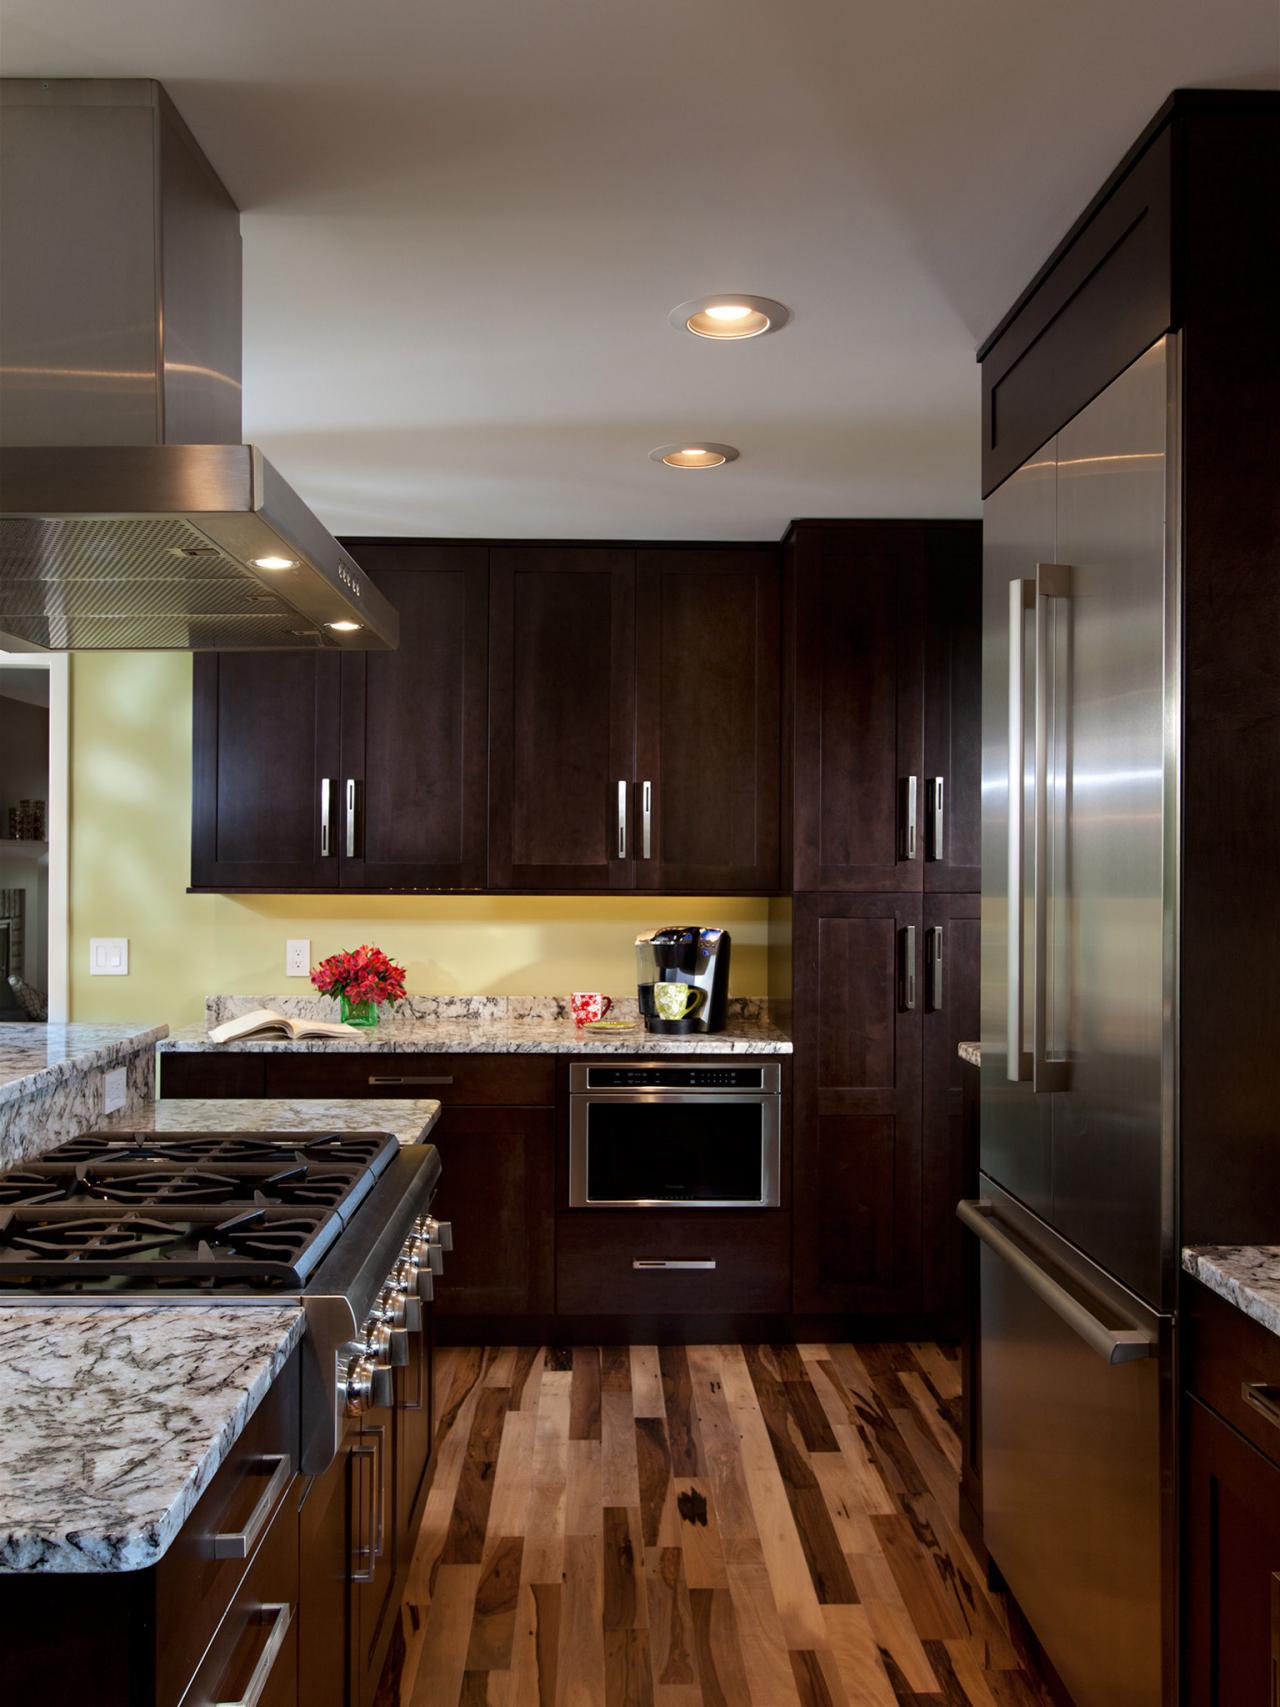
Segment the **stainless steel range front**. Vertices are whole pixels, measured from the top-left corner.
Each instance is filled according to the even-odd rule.
[[[336,1451],[344,1416],[394,1402],[394,1368],[410,1363],[413,1337],[423,1335],[416,1365],[430,1354],[424,1312],[451,1241],[451,1229],[428,1214],[441,1171],[434,1146],[401,1146],[390,1133],[162,1135],[112,1132],[86,1135],[0,1177],[0,1301],[10,1305],[158,1304],[278,1305],[296,1301],[305,1312],[301,1468],[313,1474],[325,1469]]]
[[[674,1206],[732,1209],[778,1206],[780,1199],[781,1070],[777,1063],[678,1064],[660,1061],[573,1063],[570,1067],[570,1207],[662,1208]]]

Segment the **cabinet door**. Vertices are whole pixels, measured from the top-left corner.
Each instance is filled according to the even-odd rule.
[[[483,888],[486,881],[488,552],[485,547],[361,546],[358,559],[400,614],[400,646],[394,652],[346,655],[342,661],[341,871],[343,888]]]
[[[920,1299],[921,979],[921,898],[908,896],[805,895],[796,896],[794,918],[794,1254],[794,1308],[799,1312],[857,1311],[874,1314],[918,1309]]]
[[[922,1218],[923,1308],[943,1314],[957,1331],[961,1325],[963,1290],[963,1230],[955,1214],[957,1202],[968,1193],[962,1067],[957,1046],[962,1041],[977,1041],[979,1019],[980,897],[927,895],[924,900],[921,1020],[923,1039]]]
[[[347,1707],[347,1682],[349,1670],[347,1599],[350,1573],[363,1563],[352,1555],[357,1539],[351,1524],[359,1516],[354,1497],[367,1500],[368,1473],[351,1455],[359,1434],[358,1425],[348,1419],[335,1461],[309,1485],[299,1516],[299,1663],[298,1700],[310,1707]]]
[[[923,880],[927,892],[978,893],[981,887],[980,854],[982,637],[981,525],[976,522],[931,529],[926,542],[924,653],[924,748],[922,790]]]
[[[490,822],[489,877],[491,888],[571,890],[631,888],[634,882],[634,828],[631,802],[635,740],[634,551],[590,548],[515,548],[491,552],[490,673]]]
[[[795,612],[794,767],[795,889],[812,891],[920,891],[923,886],[922,718],[923,532],[911,524],[867,524],[836,528],[802,528],[793,553]]]
[[[440,1317],[518,1315],[552,1310],[554,1298],[554,1222],[555,1112],[552,1108],[447,1107],[429,1137],[440,1153],[443,1171],[435,1214],[453,1224],[453,1250],[445,1255],[444,1272],[437,1287],[436,1313]]]
[[[396,1411],[392,1406],[372,1407],[360,1417],[359,1435],[352,1449],[352,1553],[354,1564],[351,1581],[352,1707],[372,1707],[389,1644],[391,1626],[398,1612],[400,1575],[396,1533],[398,1480]]]
[[[194,659],[192,884],[197,887],[301,890],[339,887],[337,856],[340,656],[336,653],[228,653],[202,653]],[[329,818],[327,848],[323,829],[326,784]]]
[[[689,893],[775,889],[779,879],[779,571],[776,551],[720,550],[640,551],[637,558],[637,656],[638,660],[636,886]]]
[[[1280,1470],[1193,1398],[1187,1402],[1187,1470],[1184,1554],[1187,1564],[1183,1626],[1186,1632],[1186,1701],[1190,1707],[1274,1707],[1280,1664]]]

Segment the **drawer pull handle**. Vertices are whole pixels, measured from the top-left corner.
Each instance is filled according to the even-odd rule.
[[[367,1081],[371,1085],[453,1085],[454,1075],[431,1076],[427,1075],[369,1075]]]
[[[292,1476],[292,1466],[288,1454],[267,1456],[261,1460],[263,1465],[274,1464],[274,1469],[242,1531],[215,1533],[212,1540],[214,1558],[240,1560],[248,1559],[280,1495]]]
[[[717,1266],[716,1260],[660,1259],[633,1259],[633,1269],[642,1271],[655,1270],[714,1270]]]
[[[257,1609],[263,1615],[273,1615],[270,1632],[243,1694],[236,1702],[217,1702],[214,1707],[257,1707],[264,1694],[276,1662],[282,1649],[291,1624],[293,1609],[289,1603],[265,1603]]]
[[[1280,1428],[1280,1400],[1276,1396],[1277,1390],[1273,1384],[1244,1382],[1241,1389],[1241,1397],[1246,1403],[1275,1427]]]

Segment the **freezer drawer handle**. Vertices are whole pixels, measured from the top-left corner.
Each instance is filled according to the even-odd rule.
[[[1036,563],[1034,632],[1036,673],[1034,729],[1035,769],[1033,843],[1033,932],[1032,1077],[1034,1094],[1068,1090],[1070,1069],[1066,1060],[1049,1057],[1048,938],[1049,873],[1048,764],[1051,726],[1057,719],[1049,661],[1050,641],[1047,610],[1051,599],[1065,604],[1071,593],[1071,568],[1066,564]]]
[[[1264,1383],[1246,1382],[1242,1384],[1241,1394],[1242,1400],[1274,1426],[1280,1429],[1280,1401],[1276,1396],[1275,1385]]]
[[[633,1259],[633,1270],[647,1271],[660,1270],[715,1270],[717,1266],[716,1260],[652,1259]]]
[[[956,1211],[962,1223],[1006,1263],[1028,1287],[1109,1364],[1121,1364],[1153,1356],[1157,1347],[1151,1336],[1137,1329],[1112,1329],[1102,1322],[1028,1255],[993,1219],[993,1206],[988,1199],[960,1201]]]
[[[1008,708],[1009,724],[1008,740],[1007,879],[1008,898],[1007,941],[1007,1079],[1015,1084],[1031,1076],[1030,1055],[1024,1048],[1024,974],[1025,841],[1024,816],[1026,715],[1024,654],[1026,613],[1035,605],[1035,582],[1017,578],[1009,583]]]

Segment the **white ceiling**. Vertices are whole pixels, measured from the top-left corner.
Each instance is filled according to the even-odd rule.
[[[245,259],[245,427],[337,533],[771,539],[795,515],[970,515],[978,513],[978,393],[973,351],[1172,86],[1280,86],[1280,3],[1258,0],[696,0],[0,0],[6,75],[152,75],[164,82],[242,209]],[[780,297],[796,315],[785,332],[733,347],[696,340],[668,326],[671,306],[718,289]],[[674,473],[647,459],[653,445],[703,437],[740,446],[741,460],[712,474]]]

